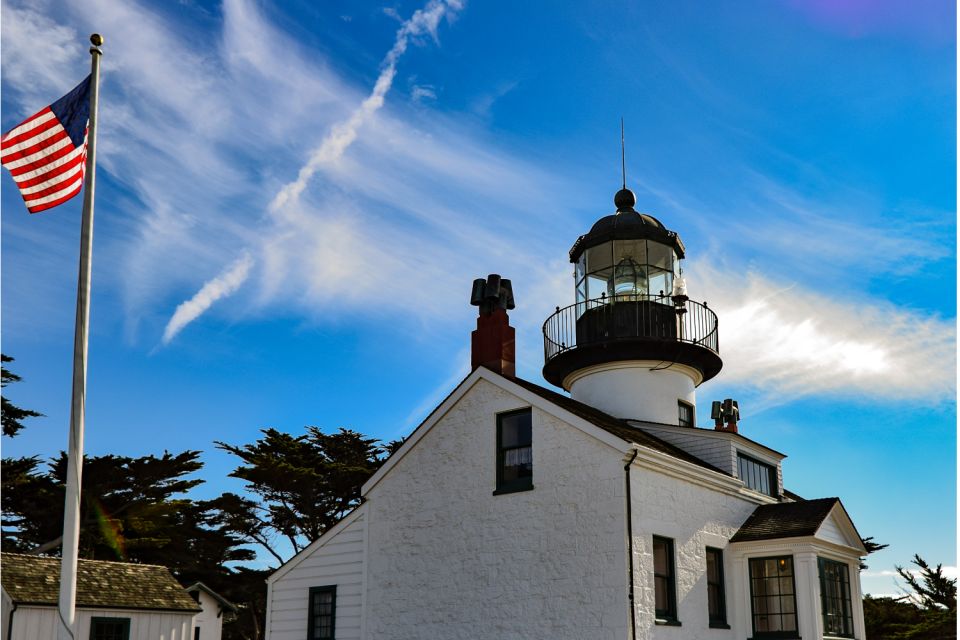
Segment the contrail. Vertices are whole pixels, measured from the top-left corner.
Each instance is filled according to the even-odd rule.
[[[461,9],[463,5],[462,0],[431,0],[426,6],[418,10],[398,29],[393,47],[387,53],[381,65],[382,69],[371,93],[352,114],[348,119],[333,125],[330,132],[312,153],[308,162],[300,170],[296,180],[283,186],[269,205],[269,211],[274,214],[287,205],[297,201],[311,178],[321,166],[339,159],[356,138],[359,129],[367,119],[383,106],[385,96],[391,87],[396,73],[397,62],[407,48],[411,37],[428,34],[436,40],[437,27],[443,16]],[[167,324],[162,339],[162,344],[166,345],[187,325],[196,319],[218,300],[231,294],[246,281],[253,263],[251,256],[245,252],[240,258],[207,283],[190,299],[180,304]]]
[[[322,165],[331,163],[339,159],[356,138],[359,129],[367,119],[383,106],[385,96],[391,87],[395,76],[397,62],[406,50],[411,37],[428,34],[435,38],[439,22],[445,14],[461,9],[464,4],[459,0],[432,0],[425,7],[416,11],[411,18],[402,24],[397,33],[395,43],[382,62],[382,70],[370,94],[347,120],[335,124],[328,135],[312,153],[308,162],[300,170],[296,180],[285,185],[274,198],[269,207],[270,212],[274,213],[298,199],[311,178]]]
[[[248,253],[244,253],[241,257],[212,279],[205,283],[199,291],[190,299],[180,304],[167,324],[161,342],[166,345],[188,324],[205,312],[216,301],[233,293],[246,280],[253,265],[253,259]]]

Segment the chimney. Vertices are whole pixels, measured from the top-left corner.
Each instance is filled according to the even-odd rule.
[[[738,433],[738,422],[740,418],[738,403],[736,400],[726,399],[723,401],[714,401],[712,404],[711,417],[715,422],[715,430],[736,433]]]
[[[511,282],[495,274],[490,274],[487,278],[474,280],[471,298],[471,305],[479,307],[479,315],[477,319],[477,328],[471,334],[472,351],[471,358],[471,369],[474,370],[482,365],[505,376],[515,376],[515,329],[510,326],[507,311],[515,308]]]

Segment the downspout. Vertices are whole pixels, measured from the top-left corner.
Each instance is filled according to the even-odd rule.
[[[17,603],[11,599],[11,606],[6,637],[6,640],[12,640],[12,630],[13,624],[14,614],[17,609]]]
[[[631,457],[624,467],[626,488],[626,516],[627,538],[628,566],[628,601],[630,628],[632,640],[636,640],[635,612],[634,603],[635,594],[634,591],[634,561],[633,544],[632,521],[632,508],[631,487],[630,470],[633,463],[638,454],[638,449],[634,449]]]

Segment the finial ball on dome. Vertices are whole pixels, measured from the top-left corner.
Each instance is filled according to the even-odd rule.
[[[637,202],[635,194],[630,189],[623,188],[616,193],[614,199],[615,206],[617,207],[617,211],[632,211]]]

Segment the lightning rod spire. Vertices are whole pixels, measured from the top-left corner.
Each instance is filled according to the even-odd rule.
[[[623,189],[626,189],[625,170],[625,155],[624,132],[624,120],[621,116],[621,151],[622,169],[622,173]]]

